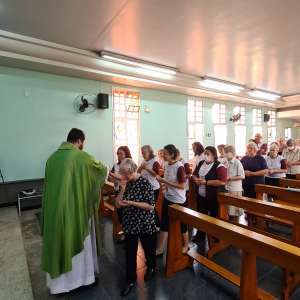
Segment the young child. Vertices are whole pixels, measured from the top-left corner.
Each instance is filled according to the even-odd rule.
[[[236,154],[235,149],[233,146],[229,145],[224,147],[224,153],[227,160],[227,181],[225,187],[228,192],[233,195],[240,196],[242,196],[242,181],[245,177],[245,175],[243,167],[240,161],[236,158]],[[233,219],[237,218],[243,214],[243,209],[231,206],[229,206],[229,212],[228,210],[229,216],[232,220]]]
[[[164,147],[164,159],[167,163],[165,170],[164,178],[157,176],[158,181],[165,186],[164,191],[164,199],[162,211],[161,227],[160,228],[161,230],[158,242],[156,253],[157,256],[161,256],[163,253],[165,245],[167,240],[169,227],[169,222],[168,209],[169,205],[176,204],[184,206],[186,203],[186,193],[185,189],[186,177],[183,164],[177,160],[178,153],[176,147],[171,144]],[[188,251],[188,236],[187,227],[185,224],[181,224],[181,229],[183,244],[182,252],[185,253]]]

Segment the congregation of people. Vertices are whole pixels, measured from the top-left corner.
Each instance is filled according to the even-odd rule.
[[[132,159],[129,148],[125,146],[120,147],[117,152],[118,161],[113,167],[109,175],[109,180],[114,181],[119,219],[123,229],[119,234],[119,238],[125,240],[127,271],[127,283],[120,296],[128,295],[136,283],[136,259],[139,239],[144,250],[147,266],[147,271],[145,275],[145,282],[155,276],[156,270],[156,258],[163,256],[167,243],[169,224],[168,207],[173,204],[187,206],[189,195],[189,181],[193,184],[196,195],[198,211],[213,217],[218,217],[218,203],[217,196],[219,192],[227,192],[237,196],[256,198],[255,184],[279,185],[279,179],[283,177],[294,178],[296,173],[300,173],[300,151],[299,142],[289,138],[286,142],[281,138],[270,144],[262,143],[262,135],[258,133],[250,140],[246,147],[244,156],[237,156],[235,147],[231,145],[218,145],[217,148],[210,146],[205,147],[199,142],[194,142],[192,146],[194,154],[193,159],[189,162],[184,161],[175,145],[170,144],[159,150],[156,157],[153,149],[150,145],[146,145],[141,148],[143,160],[139,167]],[[206,234],[198,230],[194,235],[189,237],[188,229],[185,224],[181,224],[182,244],[182,252],[186,253],[189,249],[189,239],[198,244],[205,242]],[[230,219],[236,220],[243,215],[243,209],[229,206],[228,214]],[[160,222],[156,209],[160,189],[163,194],[163,201]]]
[[[204,146],[199,142],[194,142],[192,146],[194,157],[189,163],[181,157],[180,151],[174,144],[168,144],[155,155],[154,149],[149,145],[145,145],[141,148],[142,162],[138,165],[132,158],[129,147],[125,145],[118,148],[116,153],[117,161],[110,171],[100,162],[84,151],[85,134],[79,129],[73,128],[69,133],[66,141],[51,155],[46,164],[45,185],[43,201],[42,224],[43,245],[42,254],[42,268],[47,274],[47,285],[51,294],[65,293],[84,285],[88,285],[94,283],[99,269],[99,240],[99,191],[108,179],[114,187],[113,198],[121,229],[118,235],[118,240],[124,243],[126,258],[126,280],[120,295],[127,296],[135,286],[137,279],[137,256],[139,241],[144,252],[147,270],[144,276],[144,282],[150,281],[157,273],[156,261],[166,253],[169,229],[169,207],[174,204],[189,208],[189,200],[193,195],[197,204],[196,211],[218,218],[218,192],[226,192],[236,196],[256,197],[255,185],[264,183],[275,186],[279,186],[279,180],[283,177],[294,178],[300,171],[300,149],[299,142],[292,139],[285,140],[281,139],[268,145],[262,142],[262,137],[259,133],[247,144],[244,156],[238,156],[233,145]],[[180,229],[182,240],[182,253],[186,254],[189,250],[190,241],[203,245],[208,238],[205,232],[192,230],[185,224],[181,224]],[[244,215],[243,209],[229,206],[228,213],[230,219],[236,220]],[[158,211],[159,198],[161,203],[160,211]]]

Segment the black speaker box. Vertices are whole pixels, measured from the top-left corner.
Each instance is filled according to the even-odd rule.
[[[109,96],[108,94],[100,93],[97,96],[97,108],[100,109],[108,109],[109,107]]]
[[[264,114],[264,122],[269,122],[270,118],[270,114]]]

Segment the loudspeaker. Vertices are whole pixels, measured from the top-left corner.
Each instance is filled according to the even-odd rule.
[[[270,114],[264,114],[264,122],[269,122],[270,118]]]
[[[99,93],[97,96],[97,108],[100,109],[108,109],[109,107],[109,95],[107,94]]]

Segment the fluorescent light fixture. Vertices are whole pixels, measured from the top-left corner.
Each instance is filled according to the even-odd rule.
[[[142,68],[144,69],[167,74],[171,75],[175,75],[176,73],[176,69],[169,67],[164,66],[141,60],[113,53],[104,51],[101,51],[101,57],[108,60],[117,62],[137,67]]]
[[[172,79],[172,75],[170,74],[165,73],[156,71],[149,69],[141,68],[137,68],[136,71],[137,73],[148,76],[155,77],[163,79]]]
[[[204,78],[203,80],[199,82],[200,85],[206,88],[210,89],[217,90],[230,93],[238,93],[245,89],[244,88],[244,87],[240,85],[223,81],[210,78]]]
[[[248,95],[252,97],[261,99],[274,101],[279,100],[281,96],[278,94],[261,90],[259,90],[255,89],[248,92]]]

